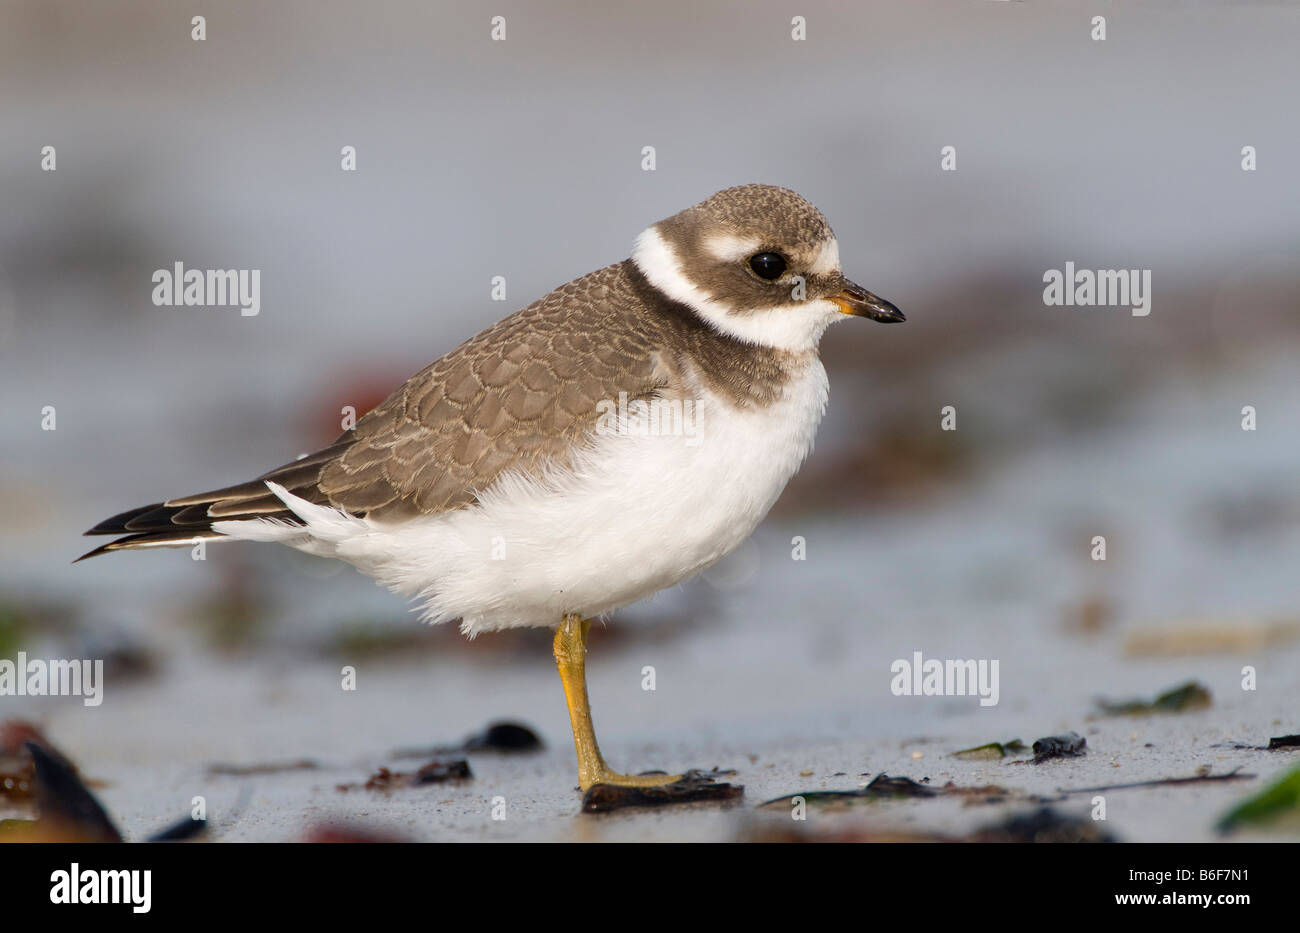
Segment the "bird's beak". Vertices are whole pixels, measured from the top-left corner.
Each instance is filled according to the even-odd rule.
[[[906,321],[904,315],[896,306],[846,279],[845,286],[839,293],[829,296],[829,300],[835,303],[841,312],[849,315],[865,317],[883,323],[893,323]]]

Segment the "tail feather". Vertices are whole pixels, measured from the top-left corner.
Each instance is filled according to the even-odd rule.
[[[328,499],[319,489],[318,482],[322,470],[348,447],[348,443],[340,441],[311,455],[284,465],[248,482],[220,489],[130,509],[106,519],[87,531],[85,535],[118,535],[122,536],[79,557],[76,562],[113,551],[122,550],[189,546],[197,540],[217,540],[229,537],[211,529],[214,521],[273,519],[288,524],[303,524],[269,489],[267,482],[272,481],[312,504],[328,504]]]

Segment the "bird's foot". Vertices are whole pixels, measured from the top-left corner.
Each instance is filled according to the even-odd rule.
[[[657,771],[644,772],[638,775],[628,775],[607,768],[603,768],[596,773],[593,780],[585,782],[587,789],[598,784],[615,787],[628,788],[641,788],[662,786],[675,783],[683,778],[683,774],[676,774],[672,775]]]
[[[652,773],[630,776],[607,770],[600,773],[600,780],[586,788],[583,799],[582,811],[586,813],[606,812],[631,806],[658,806],[677,803],[733,800],[743,796],[744,786],[716,781],[718,777],[734,775],[736,771],[728,770],[701,771],[693,769],[679,775]]]

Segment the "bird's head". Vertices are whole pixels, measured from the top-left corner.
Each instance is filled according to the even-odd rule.
[[[791,190],[765,185],[731,187],[644,230],[637,240],[632,259],[651,284],[669,297],[684,304],[719,331],[747,342],[791,350],[814,348],[826,326],[848,314],[883,322],[902,322],[905,317],[895,306],[849,280],[842,273],[837,239],[820,210]]]

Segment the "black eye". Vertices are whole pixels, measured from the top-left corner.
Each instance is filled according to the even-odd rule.
[[[767,280],[777,279],[785,270],[787,265],[785,260],[781,255],[771,252],[764,252],[755,255],[749,259],[750,268],[760,277]]]

